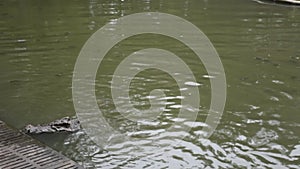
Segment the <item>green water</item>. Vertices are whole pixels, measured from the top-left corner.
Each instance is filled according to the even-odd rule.
[[[106,56],[98,71],[96,82],[96,94],[99,107],[112,127],[124,133],[139,130],[159,138],[156,143],[145,143],[141,141],[136,143],[124,142],[118,144],[109,151],[98,147],[81,131],[71,134],[51,134],[35,136],[41,141],[80,163],[87,168],[233,168],[300,168],[300,32],[300,7],[258,3],[250,0],[230,0],[222,1],[212,0],[126,1],[72,1],[46,0],[42,1],[32,0],[0,1],[0,89],[1,93],[0,104],[0,119],[12,126],[20,128],[29,123],[35,124],[46,123],[65,116],[76,116],[72,99],[72,74],[77,57],[83,45],[92,34],[107,23],[112,22],[119,17],[139,12],[163,12],[179,16],[189,21],[201,29],[211,41],[219,54],[226,73],[227,85],[227,97],[226,106],[218,128],[209,139],[201,139],[198,134],[201,128],[195,127],[182,138],[182,133],[158,132],[176,120],[178,108],[170,108],[169,112],[154,122],[138,125],[121,117],[116,112],[110,93],[110,83],[115,66],[122,58],[137,50],[152,47],[167,49],[181,56],[194,72],[198,82],[202,84],[199,88],[201,95],[201,109],[197,119],[199,123],[204,121],[210,104],[210,83],[203,65],[195,60],[195,55],[182,44],[167,37],[149,34],[132,37],[117,44]],[[143,71],[133,80],[131,94],[138,109],[149,109],[149,102],[143,98],[156,88],[166,88],[166,94],[175,98],[180,94],[175,81],[167,74],[155,70]],[[180,99],[171,99],[174,105],[180,104]]]

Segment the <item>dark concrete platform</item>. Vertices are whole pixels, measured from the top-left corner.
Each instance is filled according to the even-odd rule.
[[[300,5],[300,0],[272,0],[277,3],[287,4],[296,5]]]
[[[75,162],[71,160],[59,153],[35,140],[29,136],[13,129],[7,126],[4,122],[0,121],[0,168],[3,169],[79,169],[83,168]]]

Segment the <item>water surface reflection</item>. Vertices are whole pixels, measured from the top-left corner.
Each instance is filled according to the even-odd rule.
[[[80,1],[0,1],[0,64],[1,70],[0,79],[1,98],[0,105],[0,118],[13,126],[20,128],[29,123],[45,123],[69,115],[75,115],[72,102],[71,89],[72,73],[77,56],[82,46],[92,33],[107,23],[113,24],[118,17],[138,12],[155,11],[170,13],[184,18],[196,25],[208,36],[220,54],[227,76],[228,89],[227,104],[221,122],[213,136],[208,139],[200,139],[201,133],[210,103],[210,91],[209,77],[202,64],[195,63],[194,55],[183,45],[167,37],[146,35],[129,39],[115,46],[109,53],[103,65],[99,68],[96,81],[96,93],[99,106],[104,113],[107,120],[115,129],[132,136],[145,139],[129,142],[116,142],[105,148],[99,148],[81,131],[65,136],[41,135],[37,138],[88,168],[248,168],[299,168],[300,144],[299,120],[300,100],[300,8],[294,7],[260,4],[253,1],[230,0],[221,2],[215,0],[203,1],[192,0],[178,1],[100,1],[92,0],[88,2]],[[145,109],[149,107],[148,96],[149,90],[163,86],[167,94],[166,103],[166,111],[155,121],[142,121],[138,123],[125,119],[116,111],[110,95],[110,84],[114,69],[119,57],[124,57],[134,51],[146,47],[166,48],[183,57],[196,75],[201,97],[201,106],[197,120],[190,132],[166,132],[165,128],[178,121],[183,125],[190,126],[191,122],[176,116],[180,107],[180,91],[190,87],[188,82],[185,88],[180,89],[168,75],[156,72],[142,72],[133,82],[132,100],[138,108]]]

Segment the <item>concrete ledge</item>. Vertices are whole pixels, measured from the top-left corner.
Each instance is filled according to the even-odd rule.
[[[51,169],[79,169],[83,168],[75,162],[71,160],[59,153],[35,140],[29,136],[22,133],[7,126],[4,122],[0,121],[0,168],[7,169],[40,169],[44,168]]]
[[[299,5],[300,5],[300,1],[298,0],[275,0],[275,2],[286,3],[294,4]]]

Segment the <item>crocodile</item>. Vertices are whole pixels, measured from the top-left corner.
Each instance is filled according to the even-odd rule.
[[[23,128],[25,129],[23,129],[25,133],[33,134],[50,133],[63,132],[61,131],[70,132],[75,132],[79,130],[80,128],[80,123],[78,119],[74,118],[66,117],[62,117],[64,118],[59,119],[47,124],[37,125],[28,124],[28,125]]]

